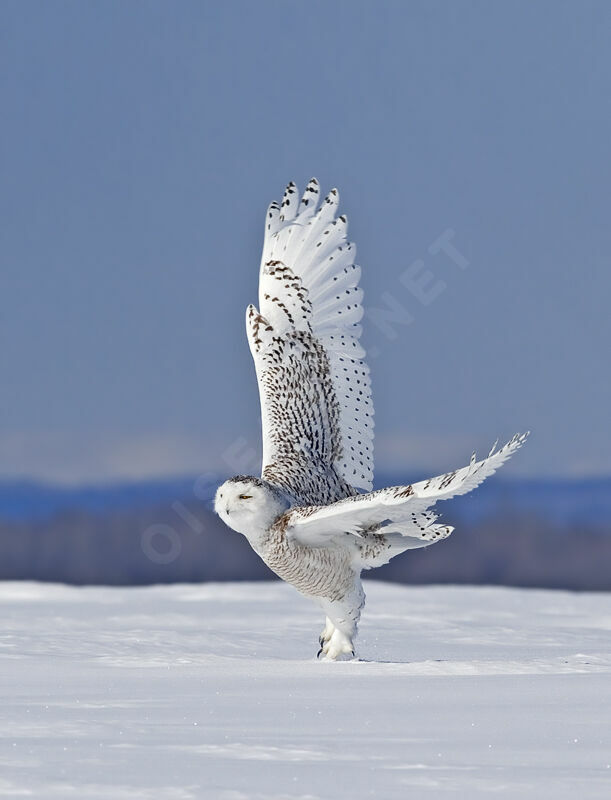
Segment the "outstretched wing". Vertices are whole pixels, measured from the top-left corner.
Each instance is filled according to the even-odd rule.
[[[390,487],[366,494],[344,499],[326,506],[315,506],[291,509],[278,521],[288,537],[311,546],[324,546],[337,540],[338,535],[352,534],[358,536],[371,532],[380,534],[398,533],[404,536],[431,542],[448,535],[452,529],[442,525],[435,525],[437,515],[428,511],[436,502],[470,492],[496,471],[524,442],[528,434],[514,436],[504,447],[495,452],[496,444],[486,459],[477,462],[474,453],[469,465],[457,470],[407,486]]]
[[[354,264],[356,248],[346,240],[347,218],[337,215],[339,196],[334,188],[319,206],[319,183],[312,178],[300,200],[294,182],[288,185],[281,206],[273,202],[268,210],[260,274],[259,311],[252,305],[247,308],[247,333],[259,383],[263,434],[263,477],[291,494],[298,503],[329,503],[356,493],[354,487],[371,490],[373,471],[373,412],[369,373],[360,343],[363,291],[359,288],[360,268]]]

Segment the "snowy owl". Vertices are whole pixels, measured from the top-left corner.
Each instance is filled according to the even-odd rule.
[[[259,282],[259,310],[250,304],[246,313],[247,335],[256,370],[262,413],[263,452],[261,477],[234,476],[217,488],[214,510],[229,527],[245,536],[255,551],[278,576],[318,603],[327,618],[317,655],[327,661],[355,657],[354,642],[365,597],[360,578],[362,570],[380,566],[405,550],[428,546],[449,536],[454,528],[437,522],[437,515],[429,509],[439,501],[471,491],[498,468],[522,445],[526,435],[516,435],[503,447],[478,462],[474,453],[468,466],[413,484],[372,491],[373,453],[373,415],[369,371],[360,342],[363,292],[359,287],[360,269],[355,263],[356,247],[346,239],[347,218],[337,215],[339,196],[334,188],[319,206],[319,182],[312,178],[300,200],[295,183],[288,184],[281,205],[272,202],[267,213]]]

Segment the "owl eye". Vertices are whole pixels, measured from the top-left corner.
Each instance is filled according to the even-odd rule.
[[[239,494],[239,499],[243,500],[252,499],[252,496],[243,494],[241,494],[240,496]]]

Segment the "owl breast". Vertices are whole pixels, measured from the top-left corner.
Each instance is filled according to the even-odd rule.
[[[304,595],[323,598],[333,601],[341,600],[352,590],[357,574],[352,564],[352,556],[349,548],[333,547],[323,547],[315,548],[288,541],[283,532],[274,532],[270,536],[260,554],[264,561],[276,575],[293,586]]]

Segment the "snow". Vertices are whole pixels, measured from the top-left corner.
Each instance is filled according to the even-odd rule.
[[[335,798],[477,798],[491,795],[510,798],[607,798],[611,796],[611,595],[478,587],[402,587],[368,581],[368,601],[358,642],[360,662],[321,663],[314,660],[321,620],[317,609],[288,586],[280,583],[183,585],[143,588],[79,588],[29,583],[0,583],[0,600],[3,622],[0,638],[0,797],[186,800],[205,798],[224,800],[305,800]]]

